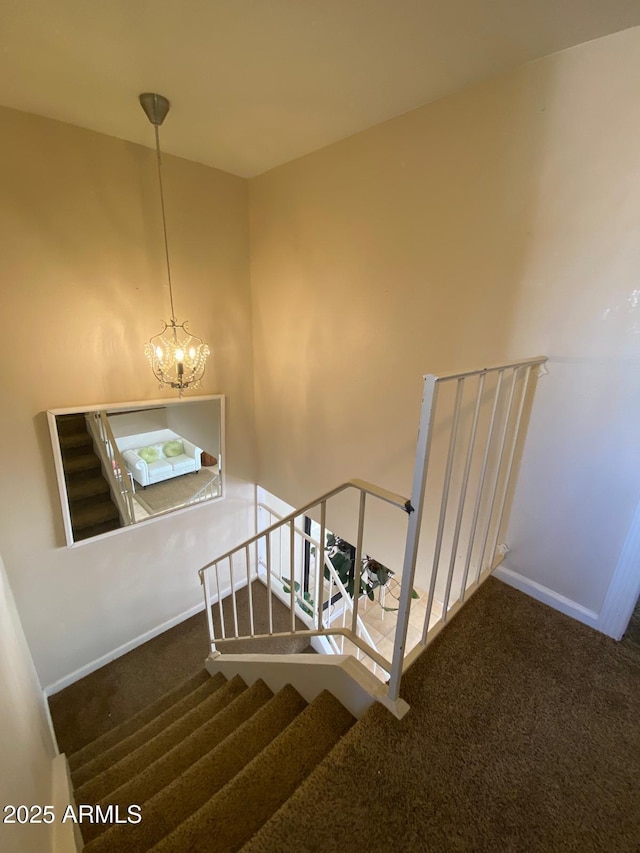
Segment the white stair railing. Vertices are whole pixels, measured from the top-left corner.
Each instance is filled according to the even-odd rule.
[[[325,548],[323,572],[325,584],[322,625],[326,630],[341,622],[340,627],[346,630],[348,614],[353,614],[353,597],[348,593]],[[303,621],[309,621],[306,617],[310,610],[311,601],[305,597],[305,587],[315,589],[317,576],[321,570],[320,561],[320,541],[296,524],[295,533],[298,543],[308,546],[308,577],[305,583],[303,575],[303,561],[296,559],[297,574],[293,579],[298,616]],[[288,591],[292,579],[287,577],[288,568],[283,571],[286,556],[281,546],[279,550],[280,562],[274,565],[273,554],[271,564],[272,574],[281,581],[283,591]],[[379,651],[362,617],[358,614],[356,634],[371,650]],[[326,638],[334,654],[344,654],[346,637],[343,632],[337,639],[330,635]],[[283,515],[261,501],[257,508],[268,515],[270,525],[282,521]],[[258,562],[258,577],[262,578],[261,572],[266,576],[266,562],[263,556],[259,555]],[[366,654],[356,645],[355,650],[356,659],[361,660]],[[372,672],[378,675],[379,665],[372,661]],[[297,547],[296,552],[300,552],[303,548]]]
[[[536,377],[545,373],[546,357],[541,356],[487,368],[439,376],[425,375],[411,502],[416,511],[409,518],[403,565],[398,617],[388,695],[391,702],[398,699],[402,675],[503,559],[505,550],[497,545],[503,528],[508,497],[511,491],[514,461],[523,441],[526,405],[531,406]],[[423,513],[426,521],[435,523],[428,544],[431,551],[427,597],[420,639],[410,651],[406,649],[412,589],[414,584]],[[437,588],[443,590],[437,618],[433,619]],[[424,504],[428,483],[431,487],[431,500]],[[443,472],[438,471],[440,461],[446,460]],[[463,568],[460,575],[457,565],[460,557]],[[460,537],[465,520],[465,536]]]
[[[407,498],[360,480],[352,480],[343,484],[301,508],[289,514],[202,568],[200,574],[204,589],[211,646],[213,653],[230,640],[257,640],[264,637],[315,636],[335,637],[344,636],[365,654],[374,663],[388,671],[391,663],[377,652],[359,616],[359,596],[351,598],[344,588],[339,593],[349,618],[345,626],[337,626],[327,622],[326,604],[331,602],[338,577],[326,554],[327,504],[344,492],[355,492],[359,499],[358,528],[354,585],[357,590],[362,563],[362,544],[367,498],[378,499],[410,514],[411,508]],[[295,522],[315,512],[319,515],[320,535],[315,542],[317,566],[311,581],[311,591],[307,600],[299,596],[301,571],[300,545],[304,538],[302,527]],[[259,633],[255,628],[256,617],[251,582],[257,577],[263,579],[267,590],[267,630]],[[289,625],[274,627],[273,597],[287,588],[288,592],[284,597],[290,612]],[[239,630],[236,591],[240,583],[248,586],[249,620],[245,630]],[[222,603],[225,593],[231,596],[231,624],[227,624]],[[212,605],[214,599],[217,603],[218,631],[214,627]],[[323,566],[327,567],[333,583],[325,584]]]
[[[349,481],[282,518],[201,569],[212,653],[219,654],[230,639],[253,641],[263,637],[329,636],[337,648],[345,637],[373,663],[389,674],[384,701],[390,706],[398,702],[402,675],[502,560],[507,547],[500,541],[513,488],[513,471],[523,441],[537,376],[544,374],[545,356],[459,373],[425,376],[411,499],[406,498],[360,480]],[[363,563],[365,518],[370,498],[381,500],[403,510],[408,520],[401,572],[394,577],[400,583],[392,657],[388,661],[376,648],[361,619],[359,595],[350,596],[344,588],[340,590],[342,624],[337,625],[325,615],[327,598],[337,586],[326,552],[327,508],[340,494],[353,491],[359,496],[355,539],[354,590],[358,590]],[[305,599],[300,543],[306,541],[301,522],[308,515],[317,519],[320,532],[315,544],[318,561]],[[267,589],[267,631],[256,632],[252,580],[261,578]],[[287,588],[290,624],[274,629],[273,596]],[[248,585],[249,624],[239,631],[236,591],[241,585]],[[416,604],[411,626],[419,625],[419,636],[408,650],[407,640],[412,604]],[[233,625],[226,625],[222,601],[227,594],[231,596]],[[417,571],[426,597],[416,602],[413,594]],[[213,607],[218,603],[218,631],[214,627]],[[333,580],[328,586],[324,580],[324,566]]]
[[[214,473],[210,481],[208,482],[199,489],[194,496],[187,501],[185,505],[188,506],[220,496],[220,477],[218,473]]]
[[[125,526],[135,523],[134,497],[134,489],[133,478],[129,472],[118,448],[105,411],[94,411],[86,414],[85,419],[102,463],[102,468]]]

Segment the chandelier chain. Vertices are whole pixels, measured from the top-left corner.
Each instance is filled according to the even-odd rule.
[[[170,264],[168,243],[165,206],[162,176],[162,168],[159,138],[159,129],[158,124],[154,124],[157,164],[160,192],[161,209],[166,263],[171,307],[171,318],[174,323],[176,320],[173,298],[171,273]]]
[[[166,265],[170,299],[171,319],[169,323],[164,322],[162,331],[150,339],[145,347],[145,353],[160,387],[168,386],[177,390],[180,397],[185,390],[199,387],[204,374],[207,360],[210,354],[210,348],[203,340],[189,330],[186,321],[178,323],[175,313],[167,229],[167,225],[159,134],[159,127],[168,113],[170,105],[169,100],[160,94],[146,92],[139,96],[140,103],[147,117],[154,127],[157,167]]]

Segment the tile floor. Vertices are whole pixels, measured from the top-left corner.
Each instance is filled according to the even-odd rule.
[[[390,661],[393,651],[397,619],[397,612],[384,611],[378,600],[372,602],[366,597],[360,601],[359,614],[368,632],[379,653]],[[419,598],[412,600],[407,637],[407,651],[411,650],[421,639],[425,622],[427,592],[416,588]],[[359,651],[355,645],[346,639],[336,638],[342,653],[358,656]],[[399,583],[392,581],[392,586],[385,598],[385,607],[395,607],[394,596],[398,595]],[[369,659],[360,653],[360,658],[365,666],[386,681],[386,674]],[[430,620],[430,628],[439,620],[442,612],[440,603],[434,600]],[[337,618],[336,624],[341,624],[341,619]]]

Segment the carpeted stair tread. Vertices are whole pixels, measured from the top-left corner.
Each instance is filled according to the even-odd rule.
[[[62,456],[64,473],[68,494],[73,536],[75,540],[83,540],[121,527],[119,510],[111,497],[109,482],[102,474],[100,456],[95,452],[92,436],[88,430],[84,415],[73,416],[59,416],[56,420]]]
[[[115,763],[103,770],[99,775],[92,777],[80,786],[76,786],[77,799],[81,802],[97,802],[130,780],[175,746],[236,698],[239,694],[247,689],[246,683],[236,676],[168,726],[148,739],[147,735],[151,725],[129,739],[134,749]]]
[[[113,502],[109,493],[107,494],[70,502],[70,510],[72,522],[74,528],[80,528],[102,523],[119,517],[118,509]]]
[[[101,464],[99,459],[93,451],[65,454],[64,459],[64,465],[65,475],[74,474],[100,468]]]
[[[352,725],[355,719],[329,692],[324,691],[276,738],[241,771],[203,806],[151,849],[155,853],[231,853],[238,850],[288,798]]]
[[[119,517],[118,517],[87,527],[78,528],[74,527],[73,532],[74,541],[79,541],[97,536],[110,531],[118,529],[121,527],[121,523]]]
[[[115,790],[99,803],[102,808],[116,804],[122,814],[126,814],[127,808],[131,803],[145,803],[184,773],[191,773],[195,765],[265,705],[274,696],[263,680],[258,680],[217,714],[137,776]],[[132,842],[128,835],[130,831],[134,841],[141,829],[144,837],[151,828],[148,823],[159,808],[145,805],[145,826],[136,831],[120,826],[114,827],[109,838],[99,849],[118,849],[119,844]],[[103,824],[89,824],[81,828],[86,844],[109,828]],[[167,811],[173,810],[173,802],[170,794]],[[212,795],[205,793],[202,803]],[[194,811],[194,806],[185,816]],[[152,843],[161,838],[161,833]],[[162,801],[162,796],[155,801]]]
[[[260,680],[248,690],[247,694],[257,688],[266,701],[253,715],[207,752],[203,748],[200,758],[189,768],[176,777],[172,782],[143,804],[143,822],[134,826],[122,825],[114,826],[84,848],[89,853],[143,853],[171,832],[201,807],[275,739],[308,705],[294,688],[288,685],[274,695]],[[119,796],[123,807],[138,800]]]
[[[93,471],[88,474],[75,476],[67,483],[67,491],[70,502],[100,494],[104,494],[109,492],[109,484],[101,474],[97,471]]]
[[[84,428],[81,432],[80,430],[59,435],[59,440],[62,453],[64,454],[81,447],[93,447],[93,441],[91,436]]]
[[[68,434],[68,433],[86,429],[86,421],[84,413],[80,412],[63,415],[56,416],[56,427],[59,434]]]
[[[164,731],[172,724],[201,703],[205,699],[226,685],[226,679],[222,678],[210,678],[203,682],[192,691],[115,743],[110,747],[102,751],[89,761],[73,769],[71,775],[76,788],[82,785],[116,763],[146,742]]]
[[[89,743],[85,746],[68,756],[69,767],[72,771],[95,758],[119,742],[123,740],[153,720],[168,709],[203,685],[211,682],[211,675],[204,669],[141,710],[136,714]]]
[[[412,709],[400,722],[377,704],[336,745],[293,794],[242,848],[242,853],[301,853],[313,850],[374,853],[438,851],[537,851],[638,853],[640,811],[638,807],[640,739],[640,669],[623,646],[498,581],[490,578],[403,677],[402,694]],[[106,695],[134,652],[109,664],[100,688]],[[186,656],[191,648],[191,632],[176,640]],[[147,656],[133,669],[149,667]],[[124,669],[128,683],[133,670]],[[202,648],[208,639],[202,631]]]
[[[291,845],[291,849],[300,849],[300,836],[305,837],[306,831],[298,832],[291,828],[313,822],[313,816],[308,813],[314,800],[322,796],[331,785],[332,765],[354,762],[354,744],[358,744],[357,748],[362,749],[361,741],[362,720],[340,739],[340,742],[313,769],[292,794],[259,828],[256,832],[241,848],[241,853],[272,853],[280,848],[280,839],[287,838],[292,833],[295,837],[295,842]],[[336,833],[344,832],[344,845],[339,845],[342,851],[364,850],[364,846],[350,847],[354,839],[349,833],[348,825],[350,814],[348,809],[343,813],[336,809]],[[389,714],[380,706],[374,705],[367,714],[380,714],[384,717]],[[372,840],[368,838],[367,848],[373,851]],[[372,800],[365,808],[375,808],[375,804]],[[375,743],[370,743],[371,748],[375,750]],[[401,793],[404,800],[406,791]],[[300,815],[305,815],[301,822]],[[385,774],[382,767],[380,773]],[[365,790],[365,800],[368,795]]]

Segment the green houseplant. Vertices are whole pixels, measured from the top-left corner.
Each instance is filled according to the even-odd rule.
[[[348,541],[341,538],[327,531],[325,550],[341,582],[350,597],[354,598],[355,578],[355,548]],[[387,589],[394,574],[392,570],[368,555],[364,555],[361,559],[361,566],[359,595],[366,595],[371,601],[375,601],[375,590],[380,589]],[[299,607],[309,615],[313,615],[313,607],[314,603],[309,591],[302,592],[299,582],[294,581],[294,592]],[[291,580],[286,577],[282,578],[284,592],[289,595]],[[388,607],[381,604],[383,611],[394,612],[398,610],[398,606]],[[324,571],[324,579],[331,581],[331,574],[325,564]],[[418,600],[419,596],[414,588],[411,597]],[[313,547],[311,553],[316,554]]]
[[[345,587],[349,595],[353,598],[355,585],[355,548],[347,541],[331,533],[327,533],[326,546],[327,554],[340,580]],[[366,554],[362,556],[361,564],[359,595],[366,595],[371,601],[375,601],[375,589],[388,588],[390,580],[394,576],[394,572],[383,564]],[[397,611],[399,607],[389,607],[383,606],[383,610],[390,612]],[[324,575],[328,581],[331,577],[328,569],[325,565]],[[412,598],[419,598],[416,591],[412,589]]]

